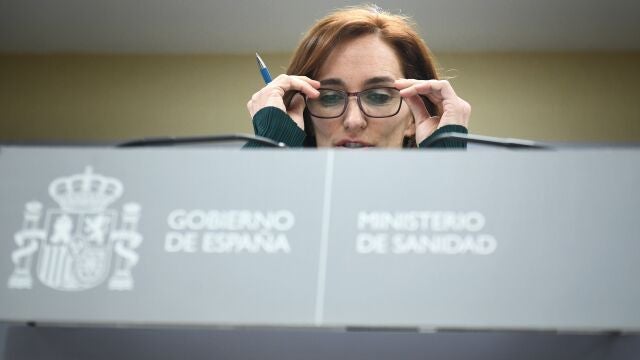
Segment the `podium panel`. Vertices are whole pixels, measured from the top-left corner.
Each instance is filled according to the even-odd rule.
[[[0,252],[0,321],[114,325],[246,326],[347,328],[444,329],[510,329],[602,331],[638,331],[640,327],[640,240],[639,149],[494,152],[284,150],[45,148],[5,147],[0,148]]]

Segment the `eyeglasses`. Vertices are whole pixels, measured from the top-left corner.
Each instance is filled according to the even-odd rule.
[[[357,96],[357,103],[360,109],[366,116],[374,118],[381,118],[390,117],[396,115],[400,110],[402,102],[402,98],[398,89],[391,87],[376,87],[357,92],[347,92],[340,90],[324,88],[317,89],[321,93],[318,97],[313,99],[305,97],[307,109],[312,116],[326,119],[339,117],[343,115],[347,108],[349,96]]]

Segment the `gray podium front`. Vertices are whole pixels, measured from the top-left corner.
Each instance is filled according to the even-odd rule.
[[[640,191],[640,149],[493,152],[285,150],[45,148],[3,146],[0,150],[0,252],[6,258],[0,262],[0,320],[15,325],[7,329],[6,358],[37,358],[37,347],[19,345],[30,336],[29,344],[67,344],[83,338],[90,349],[106,349],[133,336],[169,355],[168,344],[207,341],[235,342],[245,358],[283,358],[292,338],[310,349],[339,346],[349,358],[389,358],[405,346],[419,351],[428,342],[476,343],[479,348],[470,352],[450,348],[452,358],[481,354],[480,348],[507,349],[514,339],[525,347],[561,341],[579,354],[593,348],[597,356],[637,352],[637,334],[640,327],[640,238]],[[339,353],[315,351],[306,358],[340,357]],[[381,339],[395,339],[386,357],[380,348]],[[268,345],[240,349],[242,344],[263,342]],[[361,353],[353,342],[370,344]],[[500,357],[497,352],[487,352],[486,357]],[[198,354],[212,353],[205,345]],[[553,359],[554,353],[537,353]]]

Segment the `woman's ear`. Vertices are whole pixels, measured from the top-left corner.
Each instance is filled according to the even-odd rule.
[[[403,134],[405,138],[415,137],[416,131],[415,120],[413,114],[411,114],[411,117],[406,126]]]

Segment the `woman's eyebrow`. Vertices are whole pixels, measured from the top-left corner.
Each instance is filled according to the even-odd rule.
[[[373,77],[366,80],[363,85],[366,86],[392,83],[396,80],[387,76],[376,76],[378,77]],[[328,79],[320,80],[321,85],[325,86],[330,85],[342,86],[343,87],[345,86],[345,82],[338,78],[330,78]]]
[[[374,77],[366,80],[364,83],[365,86],[370,85],[374,85],[384,83],[392,83],[396,80],[392,78],[387,76],[377,76],[379,77]]]
[[[333,85],[344,86],[345,84],[341,79],[335,78],[328,78],[330,79],[325,79],[320,81],[321,85]]]

